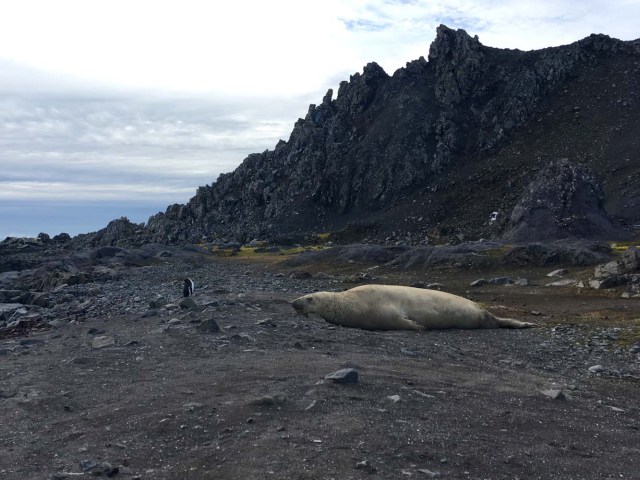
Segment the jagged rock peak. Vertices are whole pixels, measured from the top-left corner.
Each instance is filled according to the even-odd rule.
[[[459,29],[455,30],[441,24],[437,29],[436,38],[431,44],[428,56],[428,61],[438,61],[444,59],[453,59],[464,55],[468,52],[477,50],[481,45],[477,35],[472,38],[464,29]]]
[[[369,62],[363,69],[363,77],[366,79],[376,79],[382,77],[387,77],[387,75],[383,68],[375,62]]]
[[[460,102],[471,94],[482,73],[484,61],[484,55],[481,50],[481,45],[476,35],[473,39],[463,29],[455,30],[440,24],[437,30],[437,37],[431,45],[428,58],[436,74],[435,94],[437,99],[443,104],[451,106]]]

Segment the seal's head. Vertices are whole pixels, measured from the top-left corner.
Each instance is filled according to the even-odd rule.
[[[297,298],[290,303],[297,313],[308,317],[309,313],[313,313],[317,312],[320,304],[319,300],[318,293],[313,293]]]

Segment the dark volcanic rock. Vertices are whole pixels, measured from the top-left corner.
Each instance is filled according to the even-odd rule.
[[[569,45],[528,52],[490,48],[465,32],[441,25],[428,53],[390,75],[374,62],[341,83],[335,99],[332,89],[295,124],[288,140],[281,140],[274,149],[249,155],[235,171],[220,175],[214,183],[200,187],[189,203],[169,206],[165,212],[152,216],[144,228],[122,219],[111,222],[107,228],[82,239],[84,246],[135,246],[147,241],[164,243],[245,242],[254,239],[299,238],[314,234],[345,231],[343,238],[351,243],[366,239],[401,244],[423,244],[429,239],[442,243],[501,236],[506,230],[508,239],[528,240],[617,235],[603,207],[629,224],[640,223],[640,171],[636,139],[640,128],[637,105],[640,77],[640,50],[638,42],[624,42],[597,34]],[[562,155],[571,155],[571,162],[547,163]]]
[[[291,266],[303,265],[310,262],[334,262],[343,263],[354,262],[370,264],[375,263],[383,264],[396,259],[398,255],[411,250],[405,246],[389,247],[378,245],[369,245],[356,244],[352,245],[341,245],[325,250],[304,252],[286,261],[284,265]]]
[[[530,265],[546,266],[547,265],[562,265],[580,266],[593,265],[606,261],[609,257],[611,250],[610,246],[606,242],[572,241],[557,241],[559,242],[541,243],[532,243],[515,246],[505,253],[500,260],[504,264],[517,266]]]
[[[572,164],[566,158],[551,163],[539,173],[529,186],[512,212],[509,223],[510,227],[503,237],[507,240],[517,241],[530,240],[549,240],[568,237],[605,239],[619,237],[623,233],[615,228],[604,209],[603,200],[603,191],[591,173],[584,166]]]

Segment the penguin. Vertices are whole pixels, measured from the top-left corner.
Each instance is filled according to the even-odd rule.
[[[190,278],[186,278],[184,281],[183,292],[183,296],[186,297],[193,295],[194,287],[194,282]]]

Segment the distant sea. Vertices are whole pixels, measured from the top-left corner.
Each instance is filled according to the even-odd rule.
[[[48,234],[52,237],[60,233],[67,233],[72,236],[82,233],[90,233],[104,228],[110,221],[124,216],[134,223],[145,223],[151,215],[166,210],[168,204],[146,205],[134,205],[130,203],[87,203],[81,204],[67,203],[14,202],[4,200],[0,205],[0,242],[8,236],[17,237],[35,237],[42,232]]]

